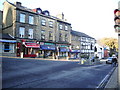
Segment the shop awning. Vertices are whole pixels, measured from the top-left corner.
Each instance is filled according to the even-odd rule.
[[[69,52],[69,49],[65,48],[60,48],[60,52]]]
[[[16,40],[1,40],[0,38],[0,42],[4,42],[11,43],[16,43]]]
[[[25,43],[25,45],[24,43],[25,47],[30,48],[40,48],[40,45],[36,43]]]
[[[69,52],[74,53],[80,53],[80,50],[72,50]]]
[[[55,45],[40,45],[40,49],[43,50],[55,50]]]

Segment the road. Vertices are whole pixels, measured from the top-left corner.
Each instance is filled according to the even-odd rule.
[[[65,61],[57,61],[43,60],[29,59],[11,58],[3,58],[2,61],[2,83],[3,88],[96,88],[104,78],[110,71],[113,68],[111,67],[113,66],[104,64],[96,65],[81,65],[77,63],[79,62]]]

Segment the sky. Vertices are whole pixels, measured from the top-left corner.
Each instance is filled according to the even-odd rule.
[[[37,8],[39,7],[43,10],[48,10],[50,13],[50,15],[55,16],[58,14],[64,13],[65,19],[67,19],[68,22],[71,23],[73,31],[74,30],[79,31],[85,33],[90,36],[94,38],[98,39],[106,37],[110,37],[117,38],[117,33],[115,33],[114,24],[114,10],[118,8],[118,1],[120,0],[7,0],[12,3],[13,3],[17,1],[21,2],[23,6],[27,7],[31,9]],[[0,10],[4,9],[3,8],[3,2],[6,0],[0,0]]]

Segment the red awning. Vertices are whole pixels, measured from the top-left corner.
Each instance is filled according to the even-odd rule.
[[[30,48],[40,48],[40,45],[36,43],[25,43],[25,47]]]

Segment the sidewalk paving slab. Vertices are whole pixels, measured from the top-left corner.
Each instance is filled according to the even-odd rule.
[[[117,89],[118,87],[118,67],[116,67],[115,71],[114,71],[109,80],[105,87],[106,88],[110,88]]]

